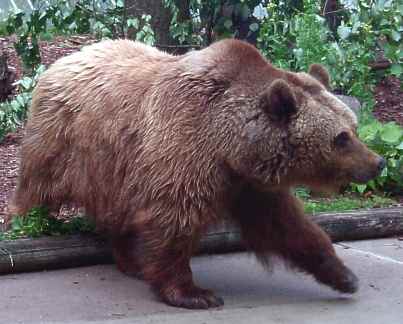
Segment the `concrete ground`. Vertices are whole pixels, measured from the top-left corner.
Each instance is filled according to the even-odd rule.
[[[346,324],[403,324],[403,242],[396,239],[377,240],[339,243],[335,245],[339,254],[361,279],[360,291],[353,296],[342,295],[316,283],[311,277],[285,270],[283,266],[276,265],[271,273],[267,273],[251,256],[245,253],[195,257],[192,263],[196,282],[205,287],[214,288],[217,294],[225,298],[225,306],[220,309],[204,311],[192,311],[170,307],[158,302],[145,283],[120,274],[113,265],[108,265],[44,272],[0,276],[0,323],[14,324],[21,323],[35,324],[39,323],[114,324],[139,323],[196,324],[209,323],[251,323]]]

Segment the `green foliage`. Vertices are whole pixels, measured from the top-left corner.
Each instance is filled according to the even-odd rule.
[[[132,18],[127,21],[127,24],[128,28],[133,28],[137,31],[136,34],[135,39],[149,45],[154,45],[155,41],[155,36],[150,24],[151,19],[151,15],[142,15],[141,20],[142,18],[142,23],[139,19],[135,18]]]
[[[10,15],[7,21],[7,29],[8,33],[18,33],[19,35],[18,39],[14,45],[17,53],[20,57],[22,61],[24,69],[30,72],[40,63],[40,55],[38,41],[38,35],[46,30],[47,17],[41,14],[38,10],[34,10],[28,20],[24,20],[25,12],[17,10]]]
[[[247,38],[259,30],[260,26],[257,19],[253,17],[253,12],[256,6],[260,4],[262,0],[230,0],[228,1],[214,0],[207,1],[203,0],[189,0],[189,10],[191,14],[189,19],[179,19],[178,0],[164,0],[166,7],[170,8],[173,14],[170,30],[172,36],[182,44],[189,44],[199,46],[207,46],[213,41],[219,39],[232,37],[239,38]]]
[[[368,190],[384,190],[390,192],[399,193],[403,193],[403,128],[395,123],[392,122],[383,124],[373,118],[366,123],[361,124],[358,129],[359,137],[367,144],[369,148],[373,150],[385,158],[387,162],[386,166],[381,175],[367,184],[355,184],[352,186],[353,190],[363,193]]]
[[[373,195],[367,198],[365,197],[341,196],[330,199],[331,198],[313,199],[304,199],[304,208],[306,213],[333,212],[340,212],[359,209],[377,208],[390,206],[397,202],[389,198],[381,196]]]
[[[383,0],[354,0],[351,6],[347,4],[351,1],[345,1],[350,13],[349,18],[339,28],[338,32],[342,39],[352,42],[356,42],[363,39],[370,43],[374,46],[368,49],[382,51],[386,57],[392,62],[392,66],[389,72],[398,76],[402,76],[403,50],[402,34],[403,32],[403,5],[401,1]]]
[[[0,19],[0,37],[6,36],[8,34],[7,29],[7,22],[5,21],[1,21]]]
[[[151,45],[154,44],[154,34],[150,24],[151,17],[147,15],[143,15],[139,18],[127,16],[126,8],[123,0],[112,0],[106,4],[104,1],[85,0],[77,1],[74,5],[70,5],[70,1],[64,0],[53,1],[51,5],[43,7],[38,6],[28,14],[20,10],[11,11],[6,21],[6,29],[8,34],[16,33],[18,36],[14,46],[23,63],[23,67],[28,74],[32,73],[41,61],[39,44],[39,40],[44,38],[50,39],[53,34],[82,34],[95,33],[98,37],[117,38],[126,37],[130,34],[135,39]]]
[[[367,105],[372,105],[371,91],[375,81],[375,77],[369,65],[379,51],[384,50],[385,54],[393,63],[390,73],[398,75],[402,65],[402,50],[401,33],[403,29],[401,12],[397,2],[381,0],[373,1],[355,1],[355,6],[347,7],[342,16],[343,20],[335,35],[329,30],[325,20],[321,15],[320,2],[316,0],[303,0],[303,10],[287,11],[285,2],[269,0],[267,5],[268,17],[262,22],[260,31],[259,46],[269,59],[278,67],[296,70],[306,70],[311,63],[321,63],[328,67],[332,78],[334,87],[359,98]]]
[[[10,101],[2,103],[0,103],[0,140],[8,133],[16,129],[16,127],[22,124],[26,117],[28,109],[31,103],[32,97],[32,92],[37,82],[40,75],[44,72],[45,68],[43,65],[39,65],[35,71],[33,77],[25,77],[15,83],[18,87],[18,93],[16,97]]]
[[[64,235],[82,232],[93,232],[95,228],[94,224],[90,222],[84,217],[75,217],[68,221],[60,220],[49,216],[48,210],[46,208],[38,207],[30,210],[24,217],[20,216],[15,216],[11,222],[11,228],[7,231],[0,234],[0,240],[8,240],[26,237],[37,237],[45,235]]]

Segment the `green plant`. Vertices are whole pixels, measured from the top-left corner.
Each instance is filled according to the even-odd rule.
[[[368,146],[370,148],[385,158],[387,163],[385,168],[380,176],[366,184],[359,185],[353,184],[352,189],[361,193],[367,190],[382,190],[390,192],[401,193],[403,192],[403,128],[395,123],[391,122],[383,124],[373,118],[359,126],[358,131],[359,136]]]
[[[151,19],[151,15],[142,15],[141,20],[137,18],[131,18],[127,20],[127,24],[128,28],[132,28],[136,31],[135,38],[138,41],[144,42],[146,44],[150,45],[154,45],[155,41],[155,36],[150,24]]]
[[[193,46],[207,46],[215,40],[225,38],[231,37],[243,39],[247,39],[259,30],[260,26],[257,19],[253,16],[254,9],[263,1],[259,0],[228,0],[230,1],[214,0],[207,1],[203,0],[192,0],[188,1],[188,11],[185,15],[186,19],[182,18],[178,8],[178,0],[163,0],[166,6],[172,10],[172,17],[170,31],[172,36],[182,44],[190,44]]]
[[[295,13],[285,13],[285,2],[269,1],[268,6],[267,4],[268,17],[262,22],[258,39],[258,46],[265,55],[267,57],[276,65],[281,68],[288,69],[292,68],[294,64],[294,58],[292,54],[292,47],[295,41],[295,39],[291,32],[291,25],[293,22],[292,18]]]
[[[0,233],[0,240],[8,240],[26,237],[37,237],[47,235],[63,235],[86,232],[93,232],[95,228],[94,224],[84,217],[78,216],[66,221],[60,220],[50,216],[46,208],[38,207],[32,209],[24,216],[16,216],[12,219],[10,228],[8,231]]]
[[[402,64],[403,62],[403,45],[402,41],[403,25],[403,5],[401,1],[381,0],[357,0],[353,2],[349,1],[343,1],[349,13],[348,18],[339,28],[338,33],[342,39],[356,42],[361,40],[366,41],[371,40],[372,45],[369,49],[373,52],[384,55],[392,63],[388,72],[397,76],[401,76],[403,72]]]
[[[33,76],[29,77],[24,77],[20,80],[15,83],[18,87],[18,93],[15,98],[10,101],[6,102],[0,104],[0,140],[9,132],[15,130],[16,127],[22,124],[26,117],[27,112],[32,100],[32,92],[41,74],[44,72],[45,68],[43,65],[39,65],[34,72]]]
[[[368,107],[373,107],[372,89],[376,81],[375,74],[371,69],[370,64],[375,60],[379,50],[383,50],[386,57],[392,61],[391,73],[399,75],[402,68],[403,46],[401,40],[401,34],[403,30],[402,19],[403,6],[396,2],[383,0],[369,1],[358,0],[354,2],[349,1],[350,5],[345,4],[344,9],[339,13],[342,20],[336,34],[331,33],[319,7],[320,2],[316,0],[303,0],[303,9],[286,10],[287,4],[281,1],[269,0],[267,5],[268,17],[262,21],[258,43],[263,53],[278,67],[296,70],[306,70],[311,63],[321,63],[327,67],[332,77],[333,87],[340,91],[360,98],[364,105]]]
[[[8,33],[17,33],[20,35],[14,45],[17,53],[20,57],[22,61],[24,69],[30,73],[33,71],[40,62],[40,54],[38,41],[38,35],[46,30],[47,19],[46,15],[42,15],[37,9],[33,11],[28,20],[24,19],[25,13],[19,9],[10,14],[7,23],[7,29]]]
[[[387,207],[392,205],[396,203],[393,199],[381,196],[373,195],[368,197],[341,196],[333,198],[311,199],[313,198],[304,199],[304,208],[305,212],[310,214],[314,213],[325,212],[342,212],[351,210],[362,209],[374,208]]]
[[[6,36],[8,34],[7,29],[7,22],[4,20],[0,20],[0,37],[2,36]]]
[[[135,17],[128,17],[126,8],[123,0],[112,0],[106,3],[100,0],[84,0],[78,1],[73,4],[66,0],[51,1],[51,5],[41,6],[39,2],[37,7],[28,14],[20,10],[11,11],[6,21],[6,29],[9,34],[15,33],[18,37],[14,45],[16,50],[22,61],[25,71],[30,75],[41,62],[39,43],[40,38],[51,39],[52,33],[59,34],[80,34],[93,33],[100,37],[117,38],[132,35],[134,39],[150,44],[154,44],[154,34],[150,24],[151,17],[148,15],[143,15],[139,18]]]

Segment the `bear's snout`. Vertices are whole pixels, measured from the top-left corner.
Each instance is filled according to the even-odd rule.
[[[379,176],[385,167],[386,165],[386,160],[382,157],[379,158],[378,167],[377,166],[378,170],[378,174]]]
[[[386,161],[383,157],[379,156],[378,156],[372,164],[372,167],[359,169],[353,174],[353,182],[360,183],[365,183],[375,178],[381,174],[386,165]]]

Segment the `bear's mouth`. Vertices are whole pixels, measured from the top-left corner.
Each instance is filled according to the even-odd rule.
[[[352,174],[350,183],[351,182],[352,182],[360,184],[364,184],[377,177],[377,176],[381,173],[377,171],[375,172],[367,172],[359,171]]]

